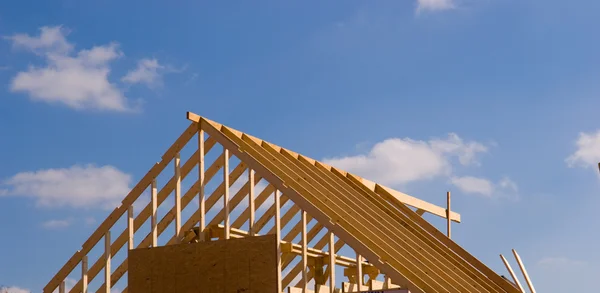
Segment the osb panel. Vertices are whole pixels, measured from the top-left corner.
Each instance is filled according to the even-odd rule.
[[[129,257],[128,289],[132,293],[165,293],[169,292],[188,293],[276,293],[276,239],[274,235],[263,236],[189,244],[174,245],[162,247],[130,250]]]

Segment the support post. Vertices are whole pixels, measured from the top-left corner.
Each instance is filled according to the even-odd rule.
[[[81,281],[82,279],[82,293],[88,293],[88,256],[86,255],[84,255],[82,259],[82,276]]]
[[[59,293],[65,293],[65,281],[62,281],[59,286]]]
[[[201,129],[199,129],[198,134],[198,144],[199,162],[198,166],[199,182],[199,211],[200,215],[199,220],[199,241],[205,241],[205,204],[205,156],[204,135],[204,131]],[[198,127],[200,128],[200,123],[198,123]]]
[[[175,229],[176,243],[179,243],[181,240],[181,181],[180,158],[180,153],[177,153],[174,162],[174,166],[176,182],[175,191],[175,198],[176,218]]]
[[[151,186],[151,196],[152,210],[151,221],[152,243],[152,247],[157,247],[157,239],[158,235],[157,224],[157,183],[156,179],[153,179]]]
[[[447,234],[448,238],[451,238],[451,194],[449,190],[447,193],[447,208],[446,212],[447,224]]]
[[[303,266],[302,271],[302,293],[307,293],[308,287],[308,267],[307,244],[308,246],[307,239],[307,217],[306,211],[302,210],[301,212],[302,230],[302,262]]]
[[[248,176],[249,192],[248,196],[249,200],[249,232],[250,236],[254,236],[256,235],[255,226],[254,228],[255,220],[255,210],[254,189],[254,170],[253,170],[249,168],[248,171]]]
[[[356,282],[359,291],[362,290],[363,283],[364,281],[362,271],[362,257],[356,250]]]
[[[105,260],[105,265],[104,269],[105,273],[105,292],[103,293],[111,293],[110,291],[112,286],[111,285],[111,246],[110,231],[107,231],[104,236],[105,240],[105,254],[104,252]]]
[[[282,289],[281,256],[281,233],[280,210],[280,203],[279,190],[274,190],[274,198],[275,214],[274,221],[275,219],[277,250],[276,255],[277,267],[276,272],[277,270],[277,293],[282,292],[283,288]]]
[[[223,156],[224,160],[223,165],[223,175],[224,193],[223,198],[224,196],[224,239],[230,239],[230,217],[229,194],[229,150],[223,147]]]
[[[336,260],[335,251],[336,253],[335,246],[334,235],[330,230],[329,235],[329,263],[328,267],[329,273],[329,287],[330,293],[336,293],[335,290],[335,284],[336,286],[335,277],[335,268]]]
[[[133,205],[132,205],[128,207],[128,220],[127,224],[128,234],[128,249],[130,250],[134,249],[134,209]]]

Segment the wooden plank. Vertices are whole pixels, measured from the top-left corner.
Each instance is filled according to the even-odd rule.
[[[335,279],[335,267],[336,263],[335,244],[335,236],[331,231],[328,233],[329,237],[329,263],[328,267],[329,275],[329,289],[330,287],[329,293],[335,293],[336,280]]]
[[[224,146],[223,151],[223,156],[224,160],[223,165],[223,172],[224,194],[223,198],[224,210],[224,217],[225,233],[224,235],[225,239],[229,239],[230,231],[230,217],[229,194],[229,186],[230,188],[229,179],[229,151]]]
[[[255,198],[254,191],[254,172],[252,169],[248,169],[248,180],[249,192],[248,196],[249,202],[249,206],[248,208],[250,213],[249,220],[249,230],[250,236],[255,236],[256,232],[254,227],[255,219],[255,203],[254,196]]]
[[[199,211],[200,215],[199,226],[198,241],[205,241],[205,237],[204,233],[205,225],[206,210],[205,205],[205,168],[205,154],[204,147],[205,149],[204,132],[198,123],[198,138],[199,162],[198,166],[199,182],[200,186],[199,191]]]
[[[512,278],[515,284],[521,292],[525,292],[519,280],[515,274],[513,270],[508,262],[505,257],[501,254],[500,253],[500,257]]]
[[[107,284],[105,287],[105,293],[110,293],[110,288],[112,287],[111,278],[111,248],[110,231],[105,232],[105,254],[104,252],[105,262],[104,270],[105,272],[105,284]]]
[[[87,276],[88,266],[88,257],[86,254],[82,259],[82,264],[81,269],[82,267],[82,278],[81,276],[82,284],[82,292],[84,293],[88,293],[88,280]]]
[[[180,159],[180,155],[178,152],[174,160],[175,194],[175,207],[176,211],[175,224],[175,237],[180,240],[181,237],[181,209],[182,211],[181,204],[181,180]]]
[[[356,253],[356,283],[358,287],[358,288],[362,288],[363,286],[364,279],[362,265],[362,257],[357,251]]]
[[[512,251],[521,270],[525,280],[531,292],[532,293],[536,293],[536,291],[533,285],[525,267],[519,255],[514,248]]]
[[[448,238],[451,238],[451,198],[451,194],[449,190],[447,193],[447,207],[446,211],[447,219],[447,234]]]
[[[128,207],[128,220],[127,224],[128,236],[128,250],[130,250],[134,248],[134,214],[133,205]]]
[[[308,272],[308,261],[307,250],[308,246],[307,237],[307,226],[306,211],[303,210],[301,213],[302,231],[302,267],[303,265],[302,272],[302,279],[303,283],[302,285],[303,293],[307,293],[308,287],[307,270]]]
[[[169,149],[164,153],[160,162],[156,163],[129,193],[122,202],[120,206],[116,208],[82,245],[82,249],[76,252],[55,275],[43,289],[43,293],[50,293],[54,291],[61,281],[65,279],[80,262],[83,256],[88,254],[91,249],[97,244],[104,235],[106,231],[110,229],[125,212],[128,207],[133,203],[150,184],[151,182],[166,166],[191,138],[195,134],[197,127],[196,123],[191,123],[190,125]]]
[[[152,208],[151,217],[151,223],[152,243],[152,247],[157,247],[157,236],[158,238],[157,229],[157,183],[156,179],[153,179],[151,187],[151,204]]]
[[[275,231],[277,246],[276,258],[277,266],[277,293],[282,292],[283,289],[282,284],[281,276],[282,272],[281,263],[281,236],[280,213],[280,201],[279,190],[275,190],[274,195],[275,216],[274,218],[276,230]]]

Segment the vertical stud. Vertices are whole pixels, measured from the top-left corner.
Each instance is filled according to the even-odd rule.
[[[157,226],[157,183],[156,179],[153,179],[151,186],[151,200],[152,208],[151,223],[152,243],[152,247],[157,247],[157,239],[158,235]]]
[[[307,238],[307,216],[306,211],[302,210],[301,212],[302,230],[302,262],[303,266],[302,271],[302,293],[307,293],[308,287],[308,266],[307,245],[308,247]]]
[[[198,141],[199,163],[198,167],[199,179],[199,211],[200,215],[199,222],[199,241],[204,241],[205,239],[205,184],[205,157],[204,134],[204,130],[199,129],[198,134]],[[199,124],[199,128],[200,128],[200,122]]]
[[[356,254],[356,279],[358,290],[359,291],[363,290],[362,289],[364,278],[363,279],[362,268],[362,257],[357,251]]]
[[[249,199],[249,209],[250,213],[249,220],[249,232],[250,236],[255,236],[256,232],[254,227],[255,221],[255,210],[254,189],[254,170],[250,169],[248,169],[248,175],[249,193],[248,197]]]
[[[104,252],[105,260],[105,269],[104,267],[105,275],[105,293],[111,293],[110,291],[112,286],[111,285],[111,246],[110,231],[105,232],[105,254]]]
[[[175,230],[176,228],[175,234],[178,244],[181,239],[181,183],[180,160],[180,155],[178,152],[174,160],[174,167],[176,183],[175,190],[175,199],[176,217]]]
[[[230,239],[230,217],[229,194],[229,150],[225,148],[223,150],[223,156],[224,160],[223,165],[223,176],[224,194],[223,199],[224,197],[224,225],[225,229],[224,234],[225,239]]]
[[[82,276],[81,281],[82,279],[82,293],[88,293],[88,256],[86,255],[84,255],[82,259]]]
[[[449,190],[447,193],[447,208],[446,212],[447,222],[447,234],[448,238],[451,238],[451,194]]]
[[[127,224],[128,232],[128,249],[130,250],[134,249],[134,214],[133,205],[130,205],[128,209],[128,226]]]
[[[59,293],[65,293],[65,281],[62,281],[59,286]]]
[[[331,232],[329,232],[329,263],[328,267],[329,273],[329,287],[330,293],[336,293],[335,290],[335,266],[336,262],[335,249],[334,234]]]
[[[275,221],[275,225],[277,249],[276,255],[277,267],[276,272],[277,270],[277,293],[282,292],[283,288],[282,289],[281,262],[281,233],[280,210],[280,202],[279,191],[275,189],[274,193],[274,197],[275,215],[274,219]]]

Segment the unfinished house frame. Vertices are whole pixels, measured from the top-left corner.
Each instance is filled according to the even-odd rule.
[[[127,293],[128,251],[135,249],[267,235],[275,235],[277,246],[276,292],[361,292],[371,290],[397,289],[389,292],[462,292],[525,292],[507,261],[502,257],[512,277],[511,281],[497,274],[450,239],[450,221],[461,222],[460,214],[450,210],[450,197],[448,193],[448,208],[437,206],[349,173],[189,112],[191,124],[114,210],[55,275],[43,289],[45,293],[58,292],[81,293],[94,292],[109,293],[113,287]],[[426,212],[447,220],[448,230],[445,234],[421,217]],[[519,263],[531,292],[535,291],[519,259]]]

